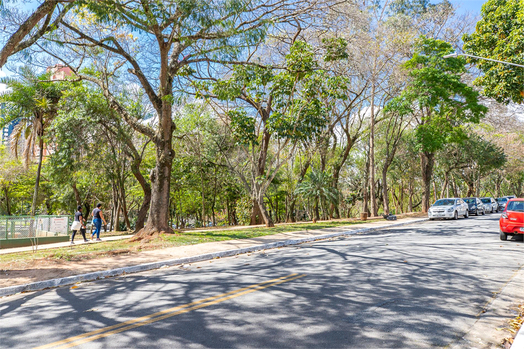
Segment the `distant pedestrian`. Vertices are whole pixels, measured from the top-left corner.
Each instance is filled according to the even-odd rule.
[[[71,244],[74,244],[74,239],[76,234],[79,229],[84,239],[84,242],[89,242],[86,238],[86,231],[85,220],[83,216],[82,210],[82,206],[79,205],[77,208],[77,212],[75,213],[75,217],[72,225],[71,228],[72,231]]]
[[[108,224],[107,223],[104,217],[101,209],[102,205],[101,203],[98,203],[92,213],[93,219],[93,223],[95,227],[95,229],[92,234],[91,236],[91,240],[93,240],[94,235],[96,234],[96,241],[101,241],[100,236],[101,229],[102,225],[102,221],[106,226]]]

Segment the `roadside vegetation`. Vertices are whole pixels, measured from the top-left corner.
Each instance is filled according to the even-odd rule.
[[[284,0],[182,1],[56,1],[23,12],[18,1],[4,2],[0,15],[5,26],[0,41],[0,65],[11,74],[2,80],[8,90],[0,96],[0,125],[11,133],[0,148],[0,215],[73,214],[78,204],[88,213],[101,201],[112,230],[137,233],[140,239],[189,228],[266,224],[358,217],[364,212],[371,216],[419,211],[426,212],[430,204],[442,197],[524,195],[524,121],[521,117],[523,75],[503,65],[445,56],[462,48],[478,55],[519,62],[519,33],[509,35],[518,24],[506,19],[517,18],[515,2],[488,1],[476,30],[474,17],[458,13],[450,2],[419,0],[373,1]],[[177,233],[178,241],[215,238],[214,234]],[[500,43],[504,36],[517,44]],[[502,27],[507,33],[492,33]]]
[[[45,250],[0,254],[0,269],[11,270],[17,265],[24,265],[31,262],[44,260],[65,261],[77,261],[131,253],[149,250],[219,241],[254,238],[282,233],[340,227],[362,223],[362,221],[349,221],[323,221],[315,224],[311,223],[284,224],[269,228],[265,227],[255,227],[243,229],[228,229],[212,231],[187,231],[161,235],[146,242],[142,241],[132,241],[127,240],[106,241],[99,243],[78,243],[69,247],[57,248]]]

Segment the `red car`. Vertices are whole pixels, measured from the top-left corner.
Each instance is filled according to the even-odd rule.
[[[508,235],[524,234],[524,199],[520,198],[515,199],[510,199],[507,203],[499,221],[500,229],[500,239],[504,241],[507,240]]]

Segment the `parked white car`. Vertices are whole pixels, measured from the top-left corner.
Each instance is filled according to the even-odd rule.
[[[448,219],[458,219],[459,216],[463,216],[465,218],[469,218],[468,204],[464,202],[461,198],[446,198],[438,200],[429,208],[428,212],[428,216],[430,220],[441,218]]]
[[[498,212],[498,208],[499,208],[497,201],[494,198],[490,197],[484,197],[480,199],[482,202],[484,206],[484,209],[486,213],[491,213]]]

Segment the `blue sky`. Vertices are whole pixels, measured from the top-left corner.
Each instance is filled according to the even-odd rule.
[[[459,12],[468,12],[475,15],[480,15],[480,12],[482,5],[485,1],[486,0],[466,0],[460,1],[454,0],[450,0],[450,1],[453,5],[457,7]]]
[[[456,6],[458,12],[461,13],[466,13],[466,12],[480,17],[480,12],[482,5],[486,0],[450,0],[451,3],[455,6]],[[0,70],[0,78],[6,75],[5,74],[5,73]],[[0,94],[2,90],[2,84],[0,84]],[[435,2],[440,2],[438,1],[432,1]]]

